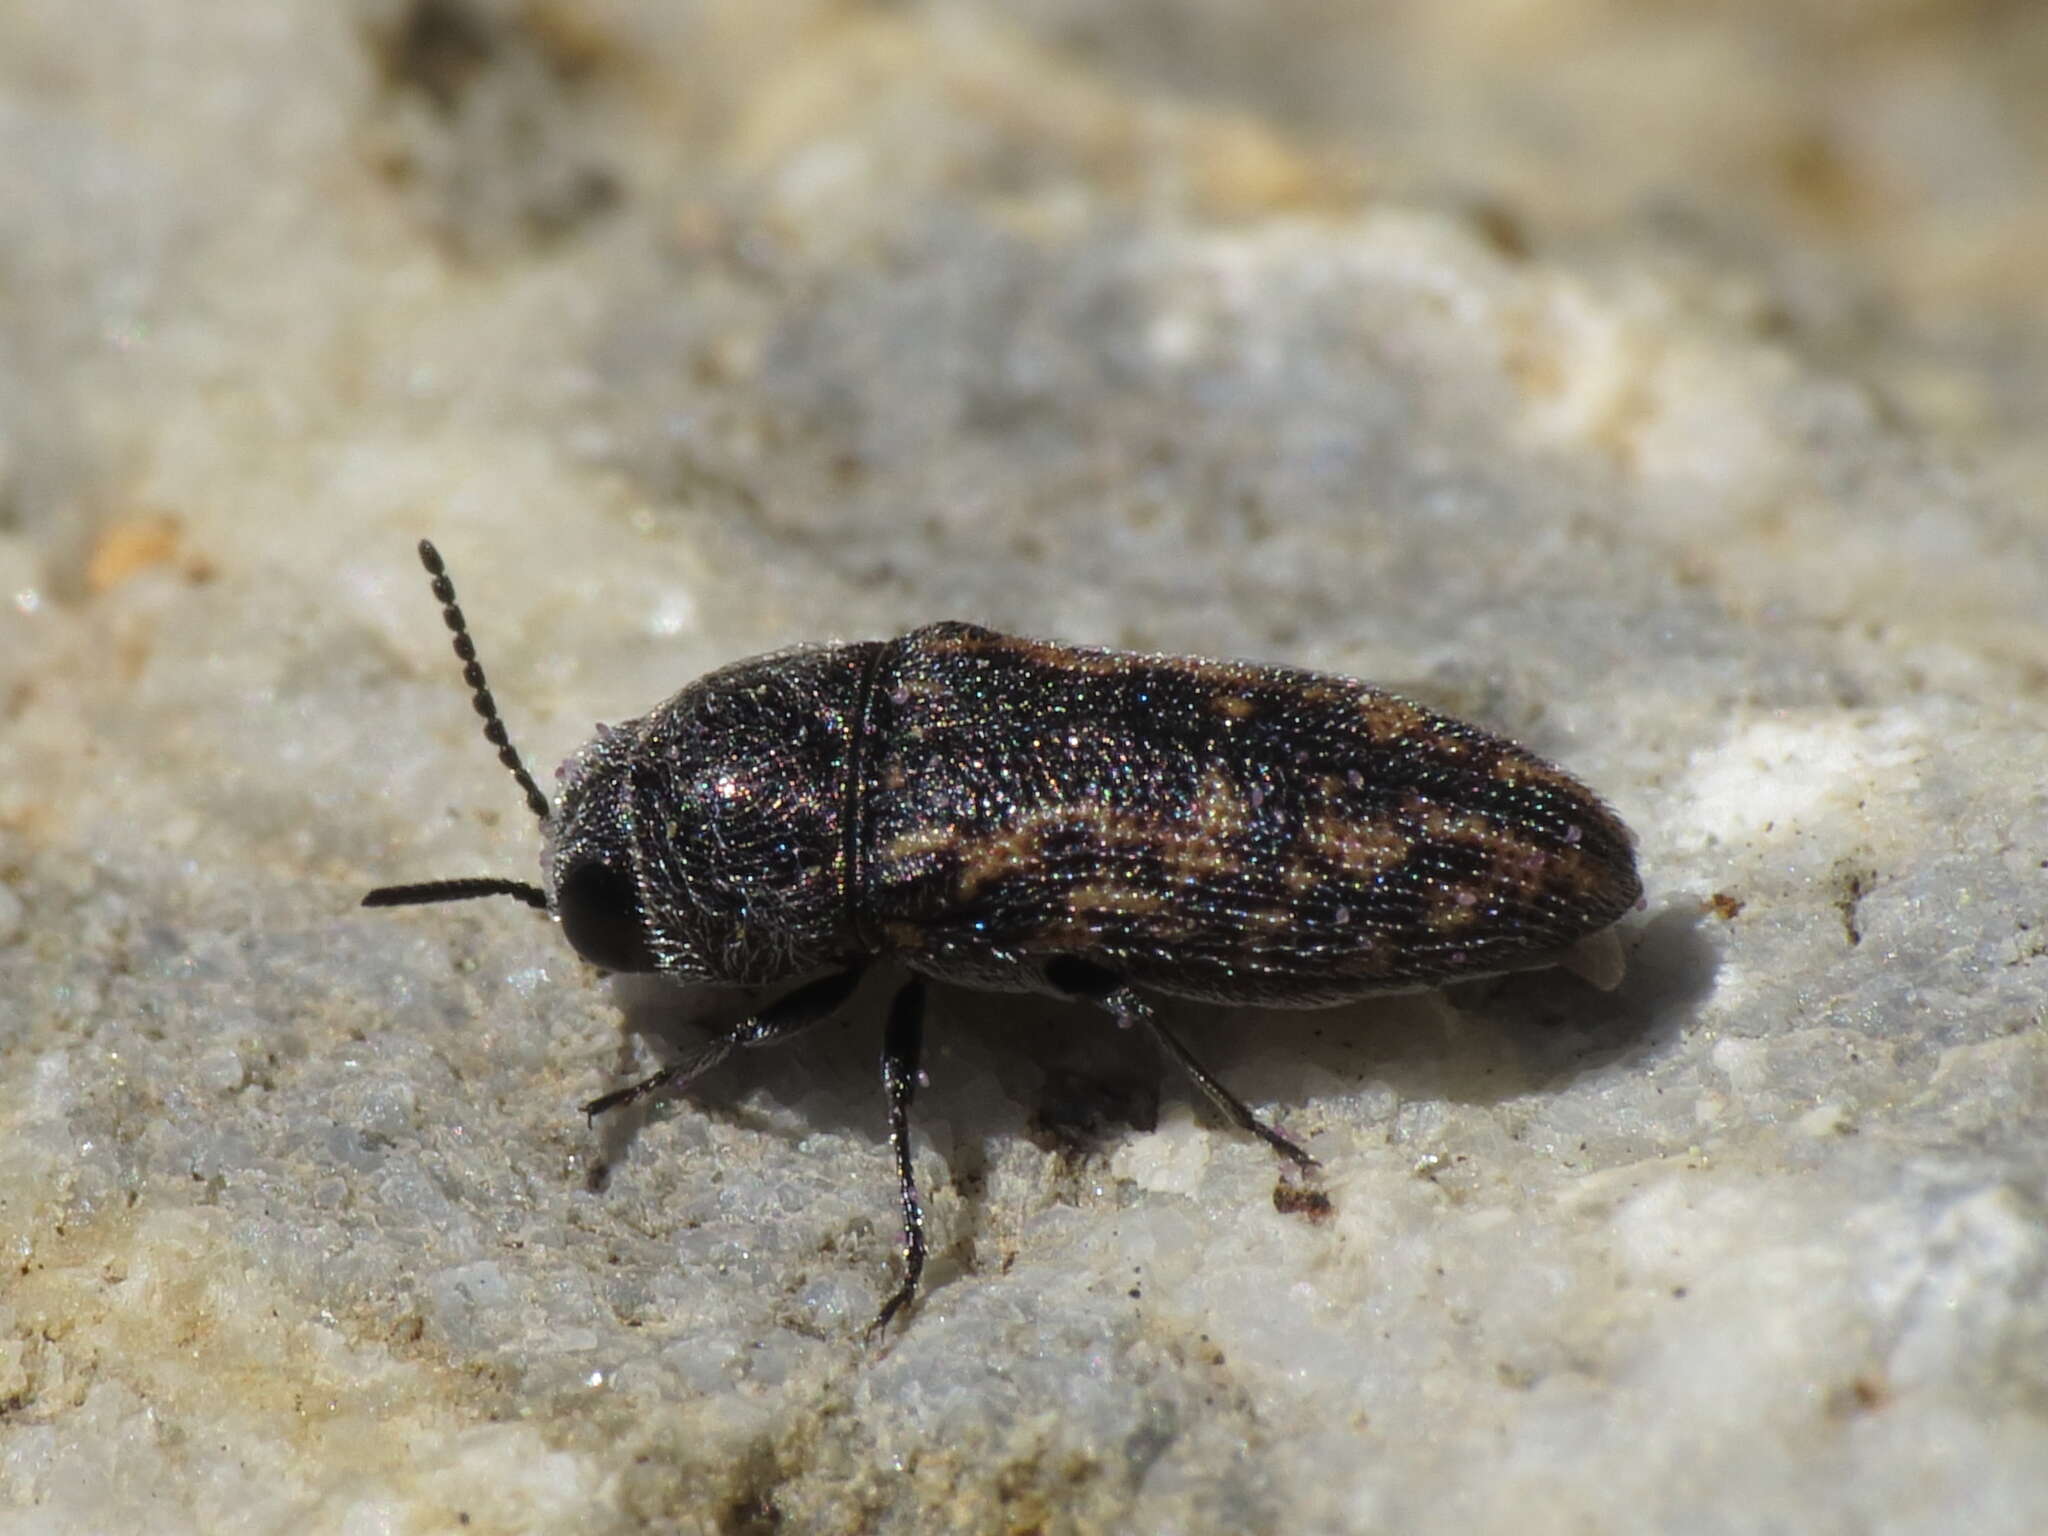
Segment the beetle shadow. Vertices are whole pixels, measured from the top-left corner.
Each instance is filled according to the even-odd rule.
[[[1172,1073],[1137,1031],[1120,1031],[1100,1008],[1039,995],[989,992],[935,984],[928,991],[922,1067],[926,1077],[911,1110],[912,1126],[944,1120],[955,1127],[954,1146],[973,1166],[969,1179],[990,1160],[986,1147],[1004,1136],[1024,1135],[1043,1147],[1075,1150],[1127,1128],[1150,1129],[1156,1121],[1159,1082]],[[880,1076],[884,1014],[907,971],[878,962],[834,1018],[761,1049],[738,1049],[690,1085],[606,1113],[596,1120],[604,1167],[616,1162],[642,1126],[680,1100],[739,1126],[767,1134],[788,1134],[790,1113],[802,1111],[804,1129],[870,1139],[885,1156],[887,1107]],[[612,1086],[622,1087],[700,1047],[718,1032],[792,990],[789,986],[759,989],[684,988],[651,976],[619,976],[611,982],[624,1022]],[[967,1125],[968,1100],[978,1120]]]
[[[1681,896],[1621,937],[1630,962],[1622,985],[1607,994],[1560,970],[1520,973],[1439,992],[1396,996],[1320,1010],[1235,1009],[1165,1001],[1160,1015],[1219,1080],[1281,1123],[1350,1088],[1384,1085],[1400,1097],[1483,1105],[1566,1086],[1578,1077],[1668,1048],[1712,988],[1719,950],[1704,932],[1701,904]],[[1221,1135],[1234,1134],[1140,1029],[1118,1029],[1100,1008],[1036,996],[930,989],[923,1064],[928,1080],[912,1110],[912,1127],[951,1126],[943,1184],[923,1191],[954,1202],[943,1246],[932,1249],[927,1290],[1005,1263],[986,1190],[989,1170],[1021,1138],[1053,1158],[1081,1201],[1103,1153],[1156,1125],[1162,1095],[1179,1094]],[[884,1014],[903,972],[878,963],[835,1018],[768,1048],[738,1050],[686,1089],[603,1115],[588,1185],[600,1191],[642,1125],[682,1096],[703,1112],[774,1137],[825,1130],[871,1145],[877,1233],[895,1231],[885,1103],[878,1073]],[[619,1085],[698,1046],[706,1037],[790,990],[683,989],[653,978],[630,977],[613,982],[624,1023],[617,1068]],[[1276,1169],[1275,1206],[1317,1219],[1329,1203]]]
[[[1678,898],[1649,919],[1620,933],[1627,959],[1625,976],[1613,991],[1602,991],[1562,968],[1506,974],[1433,992],[1336,1009],[1332,1020],[1358,1020],[1359,1027],[1335,1052],[1307,1053],[1338,1074],[1388,1086],[1401,1098],[1486,1106],[1537,1094],[1561,1092],[1580,1078],[1661,1054],[1679,1037],[1713,987],[1720,950],[1704,931],[1702,911],[1691,898]]]
[[[1629,962],[1621,985],[1606,993],[1560,968],[1507,974],[1446,989],[1383,996],[1323,1009],[1236,1008],[1176,1001],[1161,1003],[1161,1017],[1217,1079],[1283,1127],[1331,1095],[1380,1086],[1400,1098],[1483,1106],[1564,1089],[1582,1077],[1663,1053],[1676,1040],[1712,989],[1720,957],[1696,902],[1683,896],[1620,934]],[[1233,1134],[1190,1083],[1137,1032],[1106,1029],[1103,1014],[1026,999],[976,1000],[998,1027],[994,1036],[1029,1040],[1038,1078],[1021,1129],[1044,1147],[1081,1151],[1112,1141],[1118,1130],[1151,1130],[1161,1098],[1185,1098],[1221,1134]]]
[[[881,1016],[888,994],[872,971],[837,1014],[815,1026],[763,1047],[737,1049],[686,1086],[662,1090],[641,1102],[609,1110],[594,1120],[601,1150],[590,1183],[598,1189],[643,1125],[685,1102],[745,1128],[773,1135],[787,1124],[777,1107],[804,1105],[808,1128],[845,1132],[859,1127],[885,1139],[886,1117],[879,1082]],[[725,1029],[797,989],[791,985],[757,988],[683,986],[656,975],[632,974],[611,977],[612,998],[621,1011],[623,1025],[611,1087],[624,1087],[698,1049]]]
[[[1250,1009],[1162,1000],[1161,1017],[1230,1090],[1284,1121],[1343,1086],[1385,1085],[1401,1098],[1485,1105],[1564,1087],[1581,1076],[1660,1051],[1677,1037],[1713,984],[1719,958],[1697,902],[1681,896],[1621,936],[1629,961],[1622,985],[1606,993],[1561,970],[1522,972],[1432,992],[1381,997],[1321,1010]],[[929,998],[923,1066],[929,1080],[912,1109],[912,1125],[943,1121],[953,1127],[950,1181],[977,1208],[966,1224],[979,1229],[978,1184],[1004,1141],[1018,1137],[1074,1161],[1111,1148],[1122,1135],[1153,1129],[1163,1095],[1181,1095],[1228,1135],[1200,1095],[1138,1030],[1118,1029],[1100,1008],[1037,996],[934,987]],[[878,1078],[883,1016],[903,972],[879,963],[835,1018],[782,1042],[734,1053],[686,1089],[602,1116],[597,1187],[644,1123],[676,1097],[752,1130],[787,1135],[790,1113],[800,1108],[805,1129],[845,1134],[877,1145],[877,1179],[886,1179],[887,1108]],[[708,1035],[789,990],[681,989],[654,978],[624,977],[613,982],[625,1021],[617,1074],[621,1086],[648,1069],[632,1039],[645,1038],[658,1065],[696,1047]]]

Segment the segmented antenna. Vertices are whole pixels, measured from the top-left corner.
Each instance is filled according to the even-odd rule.
[[[550,805],[511,743],[482,668],[445,564],[431,540],[420,540],[418,555],[432,582],[432,589],[452,638],[452,646],[463,667],[463,678],[471,689],[474,708],[483,721],[483,735],[498,751],[499,760],[512,774],[533,813],[545,825],[550,817]],[[361,900],[364,907],[380,907],[447,902],[502,895],[512,897],[539,911],[549,910],[545,891],[529,883],[494,877],[474,877],[375,888]]]
[[[366,894],[361,903],[364,907],[382,907],[455,901],[502,895],[513,897],[538,910],[545,911],[547,907],[545,891],[525,882],[493,877],[474,877],[377,888]]]
[[[483,721],[483,735],[498,751],[499,760],[511,773],[525,795],[529,808],[544,825],[550,818],[550,806],[511,742],[484,674],[452,583],[440,554],[430,540],[422,539],[417,547],[421,563],[431,577],[433,594],[441,605],[444,621],[451,632],[453,650],[463,665],[463,678],[471,689],[474,708]]]

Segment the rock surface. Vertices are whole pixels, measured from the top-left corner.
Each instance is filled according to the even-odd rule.
[[[0,1530],[709,1530],[2037,1531],[2048,1525],[2048,525],[2048,306],[2035,264],[2048,220],[2040,10],[1934,4],[1685,8],[1246,5],[495,4],[479,0],[212,8],[115,1],[0,14],[0,702]],[[1091,642],[1251,656],[1367,675],[1522,738],[1598,786],[1639,832],[1648,895],[1616,993],[1552,973],[1310,1015],[1176,1011],[1192,1045],[1324,1160],[1329,1208],[1281,1208],[1271,1156],[1221,1128],[1131,1040],[1035,999],[938,994],[917,1124],[935,1248],[924,1304],[886,1350],[860,1341],[895,1272],[875,990],[801,1046],[733,1063],[682,1101],[589,1128],[575,1111],[734,1002],[615,993],[516,906],[359,912],[372,883],[533,869],[536,831],[477,735],[410,548],[429,533],[448,555],[515,737],[541,766],[718,663],[801,639],[875,636],[943,616]]]

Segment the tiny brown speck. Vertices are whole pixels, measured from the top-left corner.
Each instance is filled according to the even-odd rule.
[[[1273,1201],[1276,1211],[1285,1214],[1302,1216],[1312,1224],[1323,1224],[1334,1214],[1334,1207],[1327,1194],[1320,1190],[1289,1183],[1281,1183],[1274,1186]]]

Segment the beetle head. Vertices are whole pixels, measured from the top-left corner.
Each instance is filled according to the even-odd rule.
[[[654,949],[633,837],[635,822],[631,773],[633,728],[600,727],[596,739],[562,768],[559,801],[549,821],[542,862],[552,911],[571,946],[587,961],[610,971],[634,972],[691,968],[673,963],[665,967]]]
[[[841,781],[853,677],[832,651],[798,651],[735,664],[696,682],[644,718],[607,728],[563,766],[542,862],[551,906],[571,944],[587,960],[611,970],[656,970],[688,980],[749,984],[786,979],[836,957],[843,929]]]
[[[611,971],[657,971],[686,980],[748,984],[786,979],[841,958],[849,945],[843,903],[842,798],[851,724],[866,647],[797,650],[735,664],[694,683],[646,717],[606,728],[561,768],[556,804],[550,806],[509,741],[440,556],[424,540],[419,548],[485,732],[542,826],[544,887],[490,876],[378,888],[363,903],[384,907],[506,894],[553,915],[581,958]]]

